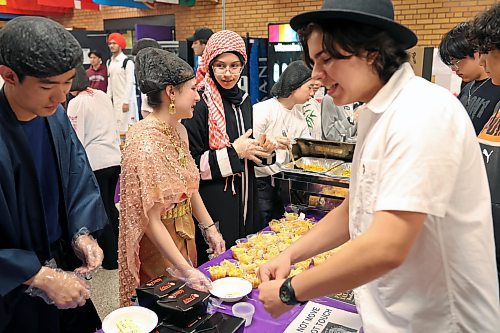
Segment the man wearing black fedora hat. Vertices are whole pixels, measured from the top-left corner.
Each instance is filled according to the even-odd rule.
[[[417,43],[417,37],[410,29],[394,21],[394,10],[390,0],[326,0],[320,10],[306,12],[293,17],[290,25],[300,33],[306,61],[313,69],[312,77],[321,81],[336,104],[342,105],[359,101],[365,104],[359,108],[358,139],[352,163],[349,195],[340,206],[329,213],[312,230],[277,257],[260,268],[259,298],[272,316],[278,316],[295,304],[319,297],[353,289],[357,307],[362,319],[364,332],[497,332],[500,325],[500,313],[488,182],[474,129],[461,103],[448,91],[416,76],[407,60],[406,50]],[[290,265],[345,244],[343,247],[322,264],[289,279]]]

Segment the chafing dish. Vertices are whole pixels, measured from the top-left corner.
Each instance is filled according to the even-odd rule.
[[[350,167],[354,152],[355,144],[348,142],[340,142],[298,138],[293,145],[292,151],[296,161],[281,165],[281,172],[272,176],[280,185],[281,196],[285,205],[294,207],[306,212],[313,211],[316,216],[320,217],[330,210],[339,205],[347,195],[348,191],[350,175]],[[312,165],[320,168],[307,168]]]

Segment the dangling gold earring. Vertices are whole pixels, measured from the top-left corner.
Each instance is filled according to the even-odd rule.
[[[176,108],[173,100],[172,100],[169,106],[169,112],[172,116],[173,115],[176,113]]]

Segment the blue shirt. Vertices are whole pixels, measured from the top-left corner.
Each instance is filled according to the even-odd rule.
[[[46,226],[49,240],[49,243],[53,243],[61,237],[62,231],[59,222],[59,203],[60,199],[59,180],[57,158],[51,136],[48,123],[46,119],[42,117],[37,117],[30,121],[19,121],[26,135],[32,154],[42,195]]]

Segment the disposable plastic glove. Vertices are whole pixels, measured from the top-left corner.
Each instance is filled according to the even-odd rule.
[[[192,267],[185,269],[179,269],[171,267],[172,268],[167,268],[167,272],[173,277],[186,282],[188,286],[194,289],[201,291],[207,292],[211,289],[212,285],[211,280],[198,270]]]
[[[210,253],[209,259],[211,259],[218,256],[226,251],[225,242],[219,230],[219,222],[215,222],[208,227],[204,227],[203,225],[199,224],[200,229],[205,242],[209,245],[209,249],[206,251]]]
[[[64,309],[75,308],[79,306],[83,306],[90,297],[90,287],[85,281],[72,272],[66,272],[56,268],[52,268],[44,266],[40,270],[34,277],[29,287],[25,292],[35,297],[40,297],[48,304],[53,304],[60,309]]]
[[[89,231],[84,228],[73,237],[73,241],[72,243],[74,251],[77,256],[83,263],[83,265],[75,270],[75,273],[83,275],[87,279],[91,278],[92,273],[93,273],[101,266],[104,256],[102,249],[99,246],[97,242],[88,232]]]
[[[252,131],[250,128],[246,133],[241,136],[232,143],[232,145],[238,155],[239,159],[246,159],[251,160],[260,166],[261,162],[260,157],[265,158],[269,156],[269,153],[266,152],[264,148],[260,146],[258,141],[254,139],[250,138]]]

